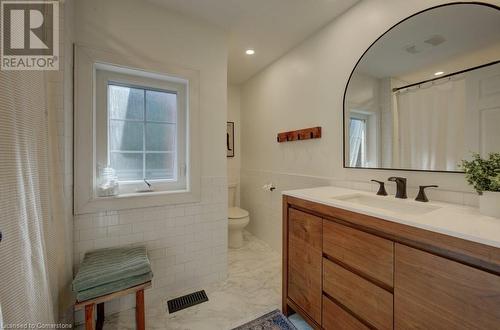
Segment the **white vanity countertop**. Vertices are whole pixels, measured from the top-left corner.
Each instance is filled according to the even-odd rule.
[[[395,196],[376,196],[375,193],[342,188],[338,187],[329,186],[315,188],[285,191],[281,194],[359,213],[403,224],[428,230],[500,248],[500,219],[482,215],[479,212],[480,209],[461,205],[431,201],[427,203],[417,202],[410,198],[405,200],[399,199],[397,201],[403,203],[432,205],[440,207],[440,208],[424,214],[416,215],[390,211],[389,210],[366,206],[346,201],[339,200],[334,198],[345,195],[354,194],[373,196],[383,199],[390,199],[395,200]]]

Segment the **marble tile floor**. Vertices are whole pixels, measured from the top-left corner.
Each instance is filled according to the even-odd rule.
[[[150,305],[146,311],[146,329],[191,330],[220,330],[231,329],[254,319],[270,311],[281,308],[281,256],[273,250],[265,243],[245,232],[245,245],[239,249],[229,249],[228,258],[228,277],[225,281],[204,288],[209,298],[208,302],[171,314],[166,311],[166,300]],[[135,329],[135,310],[133,309],[105,317],[104,330],[125,329]]]

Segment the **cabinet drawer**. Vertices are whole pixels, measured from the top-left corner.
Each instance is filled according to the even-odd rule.
[[[293,209],[289,209],[288,228],[288,264],[287,268],[288,276],[288,281],[287,285],[288,297],[313,319],[316,323],[321,324],[321,305],[322,291],[321,287],[322,269],[322,252],[321,248],[322,226],[322,219],[318,217]]]
[[[393,295],[389,292],[381,288],[359,276],[328,260],[323,258],[323,288],[324,292],[331,296],[344,306],[369,324],[378,329],[393,329]]]
[[[393,242],[346,226],[327,220],[323,220],[323,252],[354,270],[358,271],[377,282],[384,284],[390,288],[393,288],[393,266],[394,246]]]
[[[357,319],[349,313],[332,301],[326,296],[323,296],[323,321],[322,325],[324,330],[336,330],[340,329],[345,330],[367,330],[370,328],[367,327]]]

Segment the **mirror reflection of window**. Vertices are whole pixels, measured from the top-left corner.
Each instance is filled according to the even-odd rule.
[[[367,123],[366,119],[351,117],[350,120],[349,138],[350,152],[350,166],[355,167],[361,167],[366,165],[366,134],[367,128],[366,130]]]

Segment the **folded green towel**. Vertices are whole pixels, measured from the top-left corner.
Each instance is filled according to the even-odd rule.
[[[79,292],[111,283],[151,273],[151,266],[144,246],[131,248],[127,247],[102,249],[93,251],[86,253],[84,259],[74,280],[72,285],[75,292]]]
[[[77,292],[76,300],[80,302],[119,291],[142,284],[151,280],[153,276],[151,272],[146,274],[135,276],[112,282],[85,290]]]

